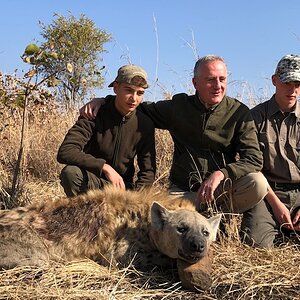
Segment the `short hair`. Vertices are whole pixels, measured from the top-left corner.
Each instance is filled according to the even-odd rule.
[[[225,62],[223,58],[219,56],[215,55],[207,55],[198,59],[196,63],[195,62],[194,72],[194,76],[195,78],[198,74],[199,76],[198,71],[201,66],[208,62],[219,61],[223,62],[225,65]]]

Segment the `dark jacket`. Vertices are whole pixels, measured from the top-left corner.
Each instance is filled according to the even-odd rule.
[[[170,173],[170,181],[185,190],[197,190],[201,181],[206,179],[210,174],[216,170],[221,170],[225,176],[235,180],[251,172],[261,171],[262,165],[262,154],[259,147],[256,128],[248,107],[237,100],[226,96],[223,99],[214,109],[207,110],[196,95],[189,96],[185,94],[177,94],[170,100],[159,101],[155,103],[142,103],[139,108],[152,119],[156,128],[165,129],[169,130],[174,142],[174,150],[173,161]]]
[[[80,117],[73,127],[69,130],[59,149],[57,157],[58,162],[70,165],[74,165],[91,172],[100,177],[106,178],[102,172],[102,168],[105,162],[113,167],[122,177],[125,183],[133,184],[135,171],[134,162],[134,157],[136,156],[139,169],[136,182],[134,187],[139,188],[144,185],[152,185],[155,177],[156,166],[155,153],[154,126],[152,121],[140,111],[136,110],[129,115],[124,117],[116,110],[113,96],[113,101],[107,103],[102,107],[94,120],[90,120]]]

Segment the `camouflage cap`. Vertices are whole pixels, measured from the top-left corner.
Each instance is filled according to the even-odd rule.
[[[125,83],[139,86],[144,88],[148,88],[147,77],[147,73],[140,67],[136,65],[125,65],[119,68],[117,77],[115,79],[108,87],[113,87],[114,82],[123,83]],[[141,78],[143,80],[132,80],[137,76]]]
[[[275,73],[283,83],[285,83],[295,81],[300,81],[300,56],[291,54],[283,57],[278,63]]]

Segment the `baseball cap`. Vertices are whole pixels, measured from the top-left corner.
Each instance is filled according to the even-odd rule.
[[[293,81],[300,81],[300,56],[291,54],[283,57],[278,63],[275,73],[283,83],[287,83]]]
[[[114,82],[131,84],[139,86],[144,88],[148,88],[147,78],[147,74],[144,69],[136,65],[125,65],[121,67],[120,67],[118,71],[117,77],[115,79],[108,87],[112,87]],[[132,80],[137,76],[142,77],[143,81],[142,79],[137,85],[135,81]]]

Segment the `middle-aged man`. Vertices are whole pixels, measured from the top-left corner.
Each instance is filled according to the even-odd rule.
[[[221,56],[209,55],[199,59],[196,63],[194,69],[194,75],[192,81],[196,91],[195,95],[177,94],[170,100],[166,100],[150,103],[143,103],[138,107],[153,120],[156,128],[165,129],[169,131],[174,142],[173,160],[170,172],[170,192],[190,198],[194,200],[199,209],[205,209],[206,205],[215,204],[221,208],[223,212],[245,212],[263,199],[267,192],[268,186],[266,179],[260,172],[263,160],[258,141],[256,128],[248,107],[237,100],[226,96],[227,80],[227,67]],[[90,118],[96,114],[104,100],[95,99],[80,109],[81,114]],[[106,101],[110,101],[110,97],[106,97]]]
[[[264,164],[262,172],[266,177],[271,187],[265,199],[244,215],[242,227],[246,234],[245,238],[248,243],[255,244],[262,247],[269,248],[273,247],[276,242],[281,240],[276,238],[284,234],[288,234],[294,231],[300,231],[300,121],[300,105],[296,98],[300,95],[300,55],[285,55],[278,63],[275,73],[272,77],[272,82],[275,87],[275,93],[270,100],[260,104],[253,108],[252,112],[258,131],[258,137],[263,152]]]

